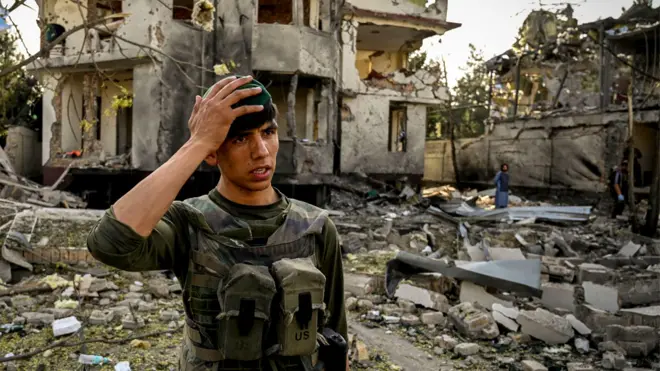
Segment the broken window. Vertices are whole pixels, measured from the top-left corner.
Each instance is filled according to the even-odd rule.
[[[194,5],[194,0],[173,0],[172,15],[173,19],[178,20],[182,20],[189,21],[192,16],[192,12]]]
[[[292,0],[259,0],[257,23],[272,24],[293,24],[293,4]]]
[[[389,118],[389,152],[406,152],[407,135],[406,126],[407,117],[405,105],[394,103],[390,103]]]
[[[132,106],[131,106],[118,110],[117,114],[116,147],[117,145],[116,152],[119,155],[129,153],[132,145]]]

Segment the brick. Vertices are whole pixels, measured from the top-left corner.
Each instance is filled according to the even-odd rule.
[[[493,339],[499,336],[499,330],[492,316],[488,313],[475,307],[472,303],[466,302],[467,303],[462,303],[451,308],[448,313],[451,321],[458,330],[458,331],[467,336],[480,339]]]

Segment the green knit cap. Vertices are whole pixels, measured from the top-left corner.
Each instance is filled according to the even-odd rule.
[[[260,105],[265,106],[272,102],[272,98],[270,94],[262,83],[255,79],[252,80],[252,81],[241,86],[237,88],[237,90],[244,89],[256,88],[258,87],[262,89],[260,93],[243,99],[231,107],[235,108],[240,106],[251,105]],[[207,97],[213,87],[212,85],[204,94],[203,98]],[[243,76],[236,76],[237,78],[241,78]]]

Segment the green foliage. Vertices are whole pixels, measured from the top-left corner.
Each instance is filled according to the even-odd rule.
[[[451,97],[451,106],[447,105],[430,109],[427,116],[427,139],[447,139],[450,133],[448,131],[450,120],[454,123],[456,138],[476,137],[483,134],[489,114],[487,106],[489,98],[489,76],[485,64],[485,59],[482,51],[477,49],[474,45],[470,44],[470,55],[465,67],[461,68],[464,74],[450,91]]]
[[[9,127],[16,126],[24,126],[33,128],[39,125],[37,108],[36,104],[41,95],[41,88],[37,80],[27,74],[23,67],[14,72],[0,78],[0,135],[6,135],[6,131]],[[3,70],[22,61],[22,56],[18,50],[18,38],[11,30],[0,34],[0,70]]]

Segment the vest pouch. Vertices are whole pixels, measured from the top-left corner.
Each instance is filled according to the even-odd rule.
[[[280,292],[279,298],[280,304],[277,313],[277,334],[280,347],[280,354],[284,356],[299,356],[310,355],[315,352],[317,344],[317,335],[319,312],[324,310],[324,300],[325,276],[314,265],[310,259],[283,259],[276,262],[272,265],[272,271]]]
[[[218,289],[218,295],[222,312],[218,316],[219,321],[218,342],[218,347],[224,354],[226,359],[242,361],[252,361],[262,358],[264,341],[270,319],[270,309],[273,297],[276,293],[275,283],[267,267],[243,264],[236,264],[231,268],[227,277]]]

